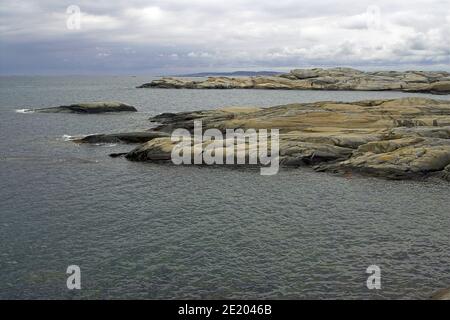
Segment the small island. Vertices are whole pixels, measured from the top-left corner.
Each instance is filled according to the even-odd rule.
[[[42,113],[67,113],[88,114],[92,114],[114,112],[137,112],[137,109],[135,107],[119,102],[89,102],[87,103],[82,103],[53,107],[37,109],[32,109],[33,112]]]

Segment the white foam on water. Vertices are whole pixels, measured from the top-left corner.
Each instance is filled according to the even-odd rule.
[[[18,113],[33,113],[35,112],[31,109],[16,109],[15,112]]]
[[[72,141],[84,138],[87,135],[66,135],[66,134],[62,136],[63,141]],[[117,143],[105,143],[101,142],[99,143],[93,143],[92,145],[96,146],[107,147],[114,147],[118,145]]]
[[[72,141],[80,137],[77,136],[63,135],[62,137],[64,141]]]
[[[93,145],[97,146],[108,147],[114,147],[118,145],[117,143],[96,143]]]

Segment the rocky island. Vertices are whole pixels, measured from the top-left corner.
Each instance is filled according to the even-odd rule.
[[[119,102],[89,102],[87,103],[83,103],[67,105],[60,106],[47,108],[35,109],[31,110],[34,112],[43,113],[67,113],[90,114],[102,113],[113,112],[137,112],[137,109],[135,107]]]
[[[149,119],[158,125],[146,133],[137,133],[134,137],[131,133],[102,136],[89,136],[80,142],[98,142],[102,140],[117,139],[123,142],[138,142],[142,144],[125,154],[126,159],[133,161],[171,162],[171,154],[174,143],[169,136],[175,128],[184,128],[192,132],[194,125],[193,120],[202,120],[204,130],[214,128],[224,131],[228,129],[279,129],[279,162],[282,167],[312,166],[315,170],[346,174],[352,172],[391,179],[401,179],[437,177],[450,181],[450,101],[443,101],[424,98],[401,98],[403,99],[371,100],[355,102],[337,102],[329,101],[283,105],[266,108],[250,107],[232,107],[214,110],[174,113],[164,113]]]
[[[395,91],[416,92],[436,94],[450,94],[450,73],[443,71],[380,71],[366,72],[350,68],[339,67],[327,69],[318,68],[310,69],[294,69],[288,73],[271,76],[231,77],[209,77],[204,80],[195,80],[179,77],[166,77],[138,86],[138,88],[217,89],[274,89],[297,90],[346,90],[369,91]]]

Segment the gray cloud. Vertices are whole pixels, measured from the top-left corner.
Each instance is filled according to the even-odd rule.
[[[339,2],[328,0],[305,1],[283,0],[276,1],[262,0],[237,1],[186,0],[74,1],[25,0],[5,3],[0,7],[0,72],[5,73],[144,73],[152,74],[173,73],[214,70],[259,69],[287,69],[299,66],[328,66],[343,65],[367,68],[397,68],[449,69],[450,61],[450,8],[447,0],[416,1],[395,1],[382,0],[378,2],[345,0]],[[81,30],[69,30],[66,26],[67,15],[66,10],[69,5],[79,5],[81,13]]]

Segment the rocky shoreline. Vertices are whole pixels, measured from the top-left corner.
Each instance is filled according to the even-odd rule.
[[[350,68],[332,68],[328,69],[316,68],[314,69],[295,69],[287,73],[274,76],[228,77],[209,77],[204,80],[195,80],[179,77],[166,77],[138,86],[137,88],[203,89],[272,89],[295,90],[344,90],[367,91],[398,91],[437,94],[450,94],[450,73],[442,71],[382,71],[366,72]]]
[[[445,101],[422,98],[404,98],[384,100],[370,100],[355,102],[335,102],[331,101],[293,104],[265,108],[249,107],[245,108],[235,107],[211,110],[175,113],[164,113],[151,118],[158,126],[146,132],[88,136],[78,141],[86,143],[111,142],[140,143],[136,148],[125,154],[116,154],[112,156],[124,155],[129,161],[171,162],[171,154],[175,143],[171,139],[170,135],[174,129],[183,128],[192,132],[195,120],[201,120],[204,130],[215,128],[223,132],[227,129],[279,129],[279,161],[281,167],[312,166],[313,170],[345,174],[354,173],[391,179],[420,179],[430,177],[438,177],[450,182],[450,101]],[[192,140],[193,148],[204,148],[205,144],[195,146]]]

